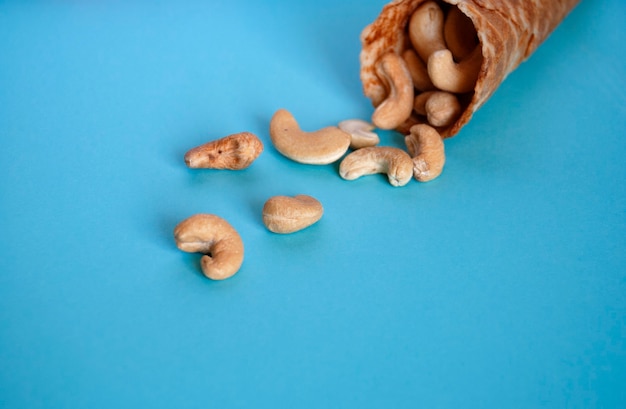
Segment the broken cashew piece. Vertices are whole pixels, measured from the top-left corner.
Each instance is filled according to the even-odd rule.
[[[307,228],[320,220],[323,214],[323,205],[316,199],[307,195],[297,195],[293,197],[285,196],[275,196],[268,199],[264,205],[262,213],[263,222],[268,229],[273,232],[282,234],[291,233]]]
[[[347,133],[351,136],[350,148],[354,149],[358,149],[377,145],[380,141],[379,137],[376,133],[371,131],[375,128],[371,123],[358,119],[350,119],[342,121],[338,124],[339,129]]]
[[[439,176],[442,172],[445,161],[444,145],[443,140],[440,135],[435,129],[428,125],[420,124],[413,126],[410,130],[410,134],[405,137],[405,142],[409,153],[412,157],[413,169],[413,175],[416,180],[423,182],[429,181]]]
[[[381,173],[386,173],[390,184],[397,187],[406,185],[410,181],[413,174],[413,162],[410,156],[404,151],[400,149],[392,147],[369,147],[357,150],[347,155],[341,162],[339,172],[342,178],[348,180],[353,180],[365,175]]]
[[[297,122],[291,113],[284,109],[279,109],[273,116],[270,123],[270,134],[271,140],[278,151],[285,156],[297,162],[308,164],[328,164],[334,162],[343,156],[348,149],[351,139],[350,135],[336,127],[328,127],[312,132],[305,132],[301,130]]]
[[[372,116],[372,121],[377,128],[384,129],[394,129],[410,117],[412,109],[414,94],[414,89],[411,76],[402,57],[392,51],[382,56],[379,65],[379,72],[382,78],[387,85],[389,92],[386,99],[377,106]]]
[[[452,53],[454,59],[458,61],[463,59],[472,52],[478,43],[476,32],[474,25],[470,18],[464,14],[458,7],[452,7],[447,14],[444,26],[444,36],[447,47]]]
[[[402,52],[402,57],[404,60],[411,77],[414,86],[417,90],[422,91],[431,90],[435,88],[429,77],[426,65],[413,49],[409,48]]]
[[[473,91],[483,62],[482,51],[479,44],[466,58],[458,63],[454,61],[453,56],[450,50],[440,50],[433,53],[428,60],[427,66],[429,75],[434,85],[438,88],[445,91],[456,93],[463,93]]]
[[[444,39],[444,13],[440,6],[434,1],[427,1],[416,9],[413,13],[409,21],[408,28],[410,42],[421,59],[426,62],[433,53],[447,48]]]
[[[181,222],[175,227],[174,236],[178,248],[183,251],[204,254],[201,259],[201,267],[205,276],[214,280],[222,280],[230,277],[238,271],[243,263],[244,253],[243,241],[237,231],[225,220],[217,216],[209,214],[196,214]]]
[[[190,168],[199,168],[222,169],[238,170],[246,168],[260,155],[263,150],[263,145],[260,139],[255,135],[249,132],[242,132],[235,134],[229,135],[223,138],[206,143],[190,150],[185,154],[184,158],[186,165]]]

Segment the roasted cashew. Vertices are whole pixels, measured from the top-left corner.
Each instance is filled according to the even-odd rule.
[[[430,97],[438,91],[426,91],[417,95],[414,100],[414,105],[413,109],[417,114],[425,116],[427,115],[426,108],[426,103]]]
[[[434,89],[434,86],[428,75],[426,64],[417,54],[413,49],[409,48],[401,53],[411,77],[414,87],[420,91],[425,91]]]
[[[240,269],[244,256],[244,247],[242,239],[236,230],[225,220],[217,216],[209,214],[196,214],[183,221],[176,226],[174,232],[175,241],[179,249],[186,252],[196,252],[204,254],[201,259],[201,267],[205,276],[214,280],[221,280],[232,276]]]
[[[469,17],[462,13],[458,7],[451,7],[447,14],[444,26],[444,36],[447,47],[452,53],[455,60],[459,61],[465,58],[477,46],[478,42],[476,34],[476,30],[473,23]]]
[[[460,115],[462,110],[460,102],[455,94],[443,91],[436,91],[426,101],[424,109],[426,113],[427,119],[430,124],[435,127],[444,127],[452,124]]]
[[[283,196],[275,196],[268,199],[264,205],[262,213],[263,222],[270,231],[277,233],[292,233],[303,229],[310,226],[320,220],[323,214],[323,205],[316,199],[307,195],[297,195],[293,197]]]
[[[423,182],[429,181],[439,176],[442,172],[445,161],[444,145],[443,140],[440,135],[435,129],[428,125],[420,124],[412,126],[410,134],[405,137],[405,142],[409,153],[412,157],[413,167],[413,175],[416,180]]]
[[[386,84],[389,92],[386,99],[380,104],[376,108],[372,116],[372,121],[379,129],[393,129],[405,121],[410,116],[412,109],[414,92],[412,80],[409,72],[403,59],[397,54],[393,52],[389,52],[381,57],[379,64],[379,72],[383,80]]]
[[[328,164],[334,162],[343,156],[348,149],[351,139],[350,135],[336,127],[328,127],[312,132],[305,132],[301,130],[293,115],[286,110],[280,109],[273,116],[270,123],[270,136],[273,143],[277,150],[285,156],[297,162],[308,164]]]
[[[186,153],[184,159],[187,166],[193,168],[228,169],[237,170],[246,168],[263,152],[263,145],[260,139],[254,134],[247,132],[240,132],[242,133],[233,134],[217,140],[212,141],[192,149]]]
[[[436,87],[442,90],[455,93],[465,93],[473,90],[481,68],[483,59],[481,47],[478,44],[471,53],[463,60],[458,63],[454,61],[451,51],[446,49],[434,52],[430,57],[427,64],[429,76]]]
[[[342,121],[338,124],[339,129],[349,134],[351,138],[350,148],[357,149],[377,145],[380,141],[379,137],[376,133],[371,131],[376,127],[365,121],[358,119],[350,119]]]
[[[348,180],[353,180],[365,175],[380,173],[386,173],[390,184],[397,187],[406,185],[411,179],[413,172],[413,163],[410,156],[404,151],[400,149],[392,147],[367,147],[355,151],[347,155],[341,162],[339,172],[342,178]]]
[[[443,30],[444,24],[444,13],[440,6],[434,1],[427,1],[418,7],[413,13],[409,21],[408,29],[410,42],[423,62],[427,62],[430,56],[436,51],[446,49]]]

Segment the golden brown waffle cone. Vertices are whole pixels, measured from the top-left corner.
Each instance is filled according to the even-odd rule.
[[[441,0],[441,2],[455,5],[473,21],[482,49],[483,63],[471,99],[458,120],[450,126],[441,130],[443,138],[453,136],[470,120],[472,116],[496,90],[509,73],[530,56],[580,0]],[[380,57],[391,50],[399,54],[409,46],[406,26],[414,10],[427,0],[395,0],[385,6],[377,19],[363,30],[361,35],[362,49],[360,57],[361,63],[361,78],[365,95],[370,98],[374,106],[378,106],[386,97],[386,87],[376,73],[375,65]]]

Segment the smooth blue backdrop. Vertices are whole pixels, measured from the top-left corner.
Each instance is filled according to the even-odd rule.
[[[528,61],[513,73],[459,135],[446,141],[447,162],[443,175],[431,183],[392,188],[381,174],[349,182],[338,177],[337,165],[307,166],[288,161],[271,146],[268,121],[277,108],[288,108],[308,131],[354,117],[368,119],[372,111],[358,80],[359,32],[377,16],[385,1],[320,0],[307,2],[235,0],[202,2],[78,1],[23,2],[0,0],[0,408],[625,408],[626,400],[626,2],[584,0]],[[198,256],[176,250],[171,232],[177,222],[197,212],[216,213],[232,222],[247,245],[244,266],[234,278],[216,283],[201,276]],[[244,129],[258,134],[266,150],[251,167],[241,172],[188,170],[181,159],[188,148]],[[261,222],[261,205],[272,195],[312,194],[325,205],[324,219],[309,229],[287,236],[269,233]],[[380,132],[384,145],[403,146],[402,136],[393,132]]]

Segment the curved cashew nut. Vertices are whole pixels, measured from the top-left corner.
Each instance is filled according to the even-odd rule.
[[[397,54],[393,52],[389,52],[381,57],[379,64],[379,71],[382,78],[389,88],[389,93],[387,97],[381,104],[377,106],[372,116],[372,121],[379,129],[394,129],[410,117],[412,109],[414,92],[412,80],[409,72],[403,59]]]
[[[380,173],[386,173],[390,184],[397,187],[406,185],[411,179],[413,172],[413,162],[408,154],[404,151],[400,149],[392,147],[367,147],[355,151],[346,156],[341,163],[339,171],[342,178],[348,180],[353,180],[365,175]]]
[[[416,9],[410,18],[408,28],[410,41],[417,53],[423,61],[427,62],[432,53],[436,51],[446,49],[443,31],[444,23],[444,13],[440,6],[434,1],[427,1]]]
[[[467,58],[455,64],[451,51],[446,49],[434,52],[430,57],[427,64],[429,76],[436,87],[442,90],[455,93],[463,93],[472,91],[474,89],[482,64],[483,59],[481,47],[477,45]]]
[[[409,134],[405,138],[405,142],[409,153],[413,158],[413,175],[416,180],[423,182],[429,181],[439,176],[443,169],[445,163],[444,144],[442,138],[435,129],[427,125],[419,124],[412,127]]]
[[[425,116],[427,115],[426,108],[426,104],[430,97],[438,91],[426,91],[419,94],[415,97],[414,102],[414,109],[417,114]]]
[[[409,48],[401,53],[411,77],[414,87],[421,91],[425,91],[435,89],[429,77],[426,65],[413,49]]]
[[[358,119],[350,119],[342,121],[338,124],[339,129],[349,134],[351,138],[350,148],[357,149],[377,145],[380,141],[379,137],[376,133],[371,131],[376,127],[365,121]]]
[[[244,256],[244,248],[242,239],[236,230],[225,220],[217,216],[209,214],[196,214],[181,222],[175,227],[174,234],[177,246],[181,251],[203,253],[204,255],[201,259],[202,270],[205,276],[214,280],[221,280],[232,276],[238,271],[242,264]]]
[[[233,134],[217,140],[212,141],[194,148],[187,152],[184,158],[186,165],[190,168],[202,168],[238,170],[246,168],[260,155],[263,150],[263,145],[260,139],[255,135],[249,132],[240,132],[242,133]]]
[[[323,205],[316,199],[307,195],[297,195],[293,197],[283,196],[275,196],[268,199],[264,205],[262,213],[263,222],[270,231],[277,233],[292,233],[303,229],[310,226],[320,220],[323,214]]]
[[[328,127],[312,132],[305,132],[301,130],[293,115],[286,110],[280,109],[273,116],[270,123],[270,136],[274,145],[279,152],[285,156],[297,162],[308,164],[328,164],[336,161],[347,151],[350,144],[350,135],[336,127]]]
[[[471,19],[467,16],[457,7],[452,7],[449,11],[444,24],[444,36],[447,47],[452,53],[454,58],[458,61],[463,59],[477,46],[478,42],[474,25]]]

